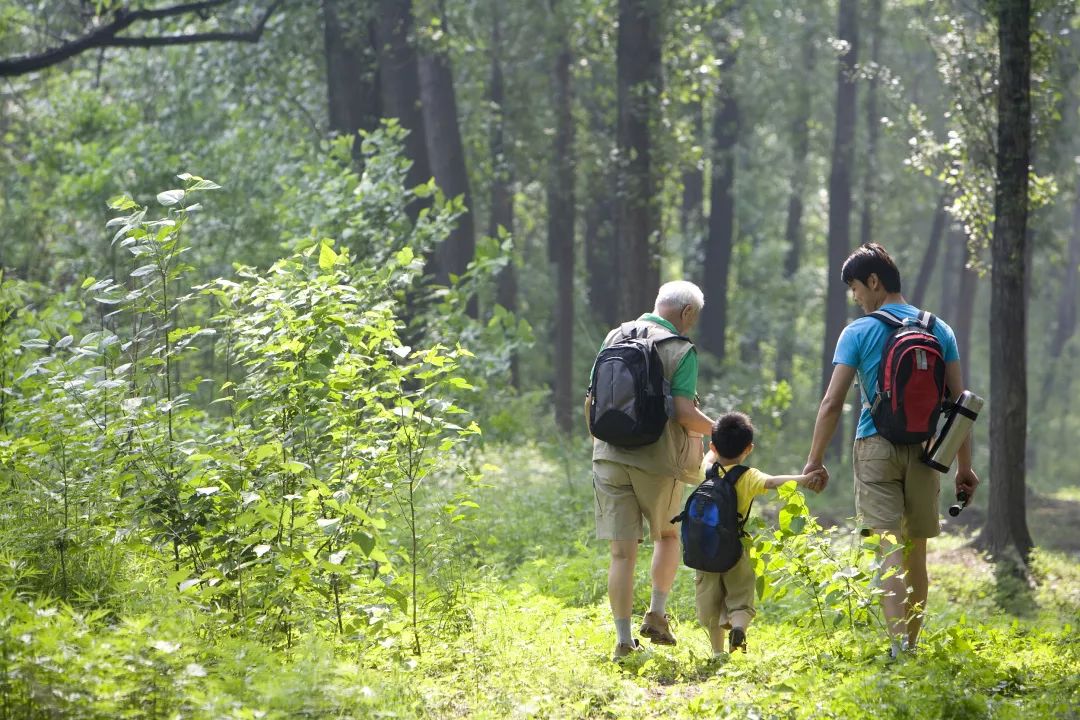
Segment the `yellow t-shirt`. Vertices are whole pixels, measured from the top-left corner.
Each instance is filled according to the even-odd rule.
[[[765,484],[767,476],[758,469],[750,467],[742,475],[736,483],[735,487],[737,498],[737,511],[742,518],[746,518],[750,508],[752,500],[756,497],[768,493]],[[719,472],[721,478],[733,466],[725,467],[720,465]]]

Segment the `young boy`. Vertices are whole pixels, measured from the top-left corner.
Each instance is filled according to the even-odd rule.
[[[754,603],[756,579],[748,552],[744,552],[737,564],[725,573],[696,571],[696,606],[698,620],[708,629],[714,657],[724,652],[725,630],[730,629],[730,652],[740,649],[746,650],[746,630],[755,613]],[[748,416],[740,412],[731,412],[722,416],[712,427],[710,452],[706,457],[706,463],[718,464],[718,471],[721,477],[734,466],[743,464],[754,448],[753,439],[754,429]],[[737,510],[741,518],[747,517],[753,498],[788,482],[794,482],[818,493],[823,486],[823,473],[816,471],[810,474],[770,476],[755,468],[749,468],[736,482]]]

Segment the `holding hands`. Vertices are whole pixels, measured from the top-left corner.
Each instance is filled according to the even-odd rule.
[[[828,481],[828,475],[827,471],[824,467],[820,467],[811,471],[804,471],[805,481],[800,483],[803,487],[816,493],[820,493],[826,486]]]
[[[822,463],[817,461],[808,461],[803,469],[803,474],[811,477],[804,486],[815,492],[820,492],[826,488],[830,477],[828,471]]]

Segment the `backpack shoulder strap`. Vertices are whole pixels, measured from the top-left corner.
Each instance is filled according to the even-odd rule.
[[[620,324],[619,331],[623,338],[642,339],[658,344],[673,339],[680,339],[692,344],[690,338],[670,331],[656,323],[632,321]]]
[[[750,469],[746,466],[742,465],[734,465],[725,472],[723,479],[728,482],[733,486],[734,486],[744,473]]]
[[[889,311],[879,309],[869,314],[869,317],[872,317],[880,321],[893,328],[898,328],[904,325],[903,321]]]
[[[924,310],[920,310],[914,319],[902,319],[887,310],[880,309],[869,314],[870,317],[873,317],[893,328],[902,327],[908,325],[916,325],[928,331],[932,331],[936,324],[937,318],[931,313]]]
[[[735,489],[735,484],[749,468],[743,465],[735,465],[728,469],[723,478],[724,482],[729,482],[733,490]],[[746,535],[744,528],[752,509],[753,500],[752,498],[745,516],[739,515],[739,530],[741,535]]]

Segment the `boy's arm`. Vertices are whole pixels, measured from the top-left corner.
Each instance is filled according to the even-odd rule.
[[[763,485],[767,489],[774,489],[789,482],[794,482],[815,492],[819,492],[824,486],[825,478],[825,474],[823,470],[816,470],[808,474],[771,476],[767,475]]]

